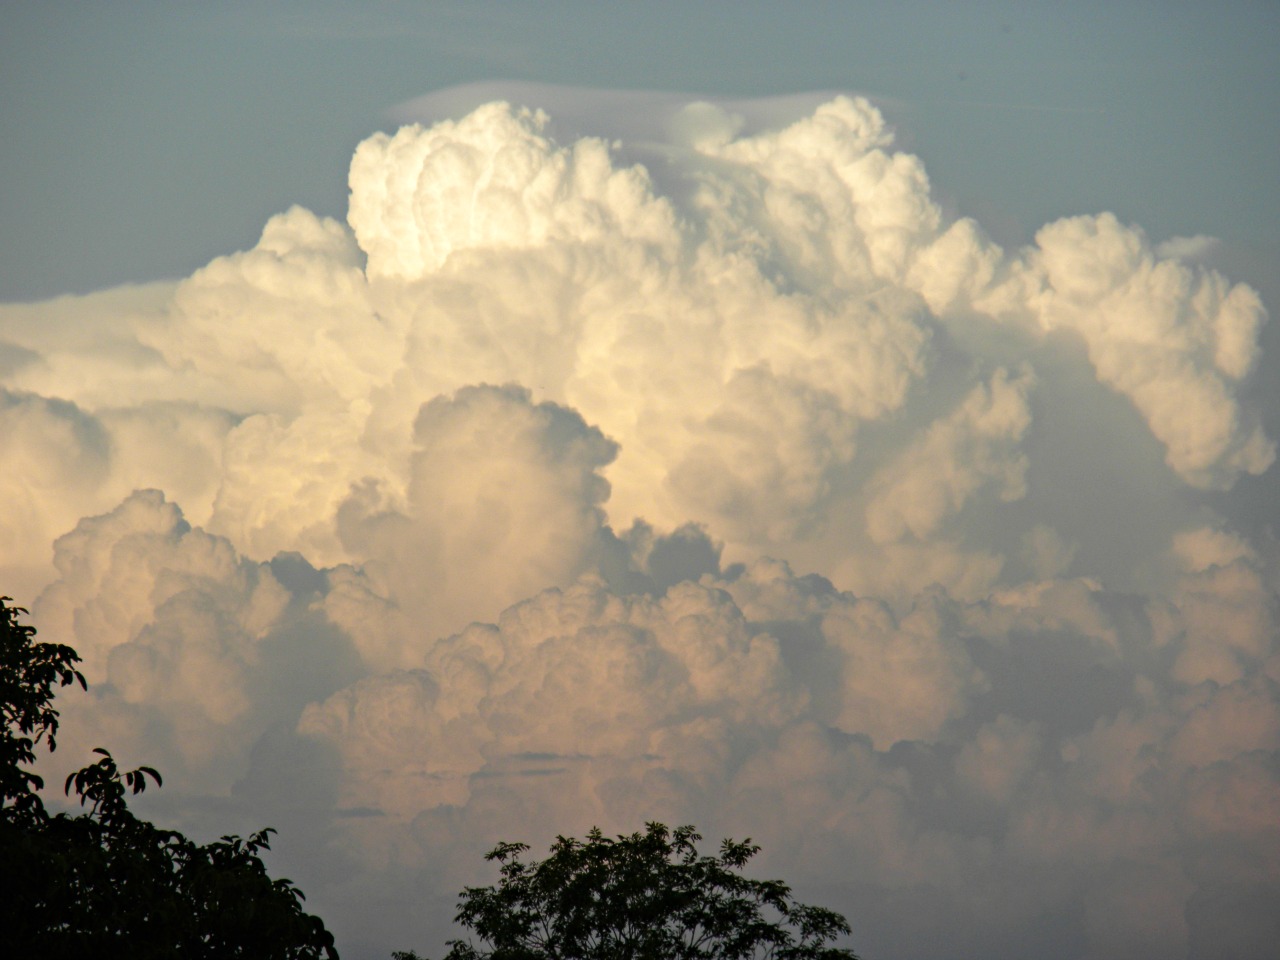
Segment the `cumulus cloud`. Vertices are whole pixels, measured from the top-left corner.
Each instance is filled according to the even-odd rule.
[[[909,533],[922,541],[932,536],[944,519],[959,510],[981,487],[992,484],[1001,500],[1017,500],[1025,494],[1027,461],[1017,446],[1032,421],[1026,397],[1032,381],[1028,372],[1012,380],[1007,371],[999,370],[988,384],[977,385],[955,412],[934,422],[925,434],[871,481],[872,497],[868,507],[868,528],[873,539],[880,543],[897,541]]]
[[[1046,285],[1038,316],[1047,329],[1069,328],[1083,337],[1100,381],[1128,396],[1146,419],[1153,434],[1166,446],[1166,461],[1186,482],[1199,487],[1228,486],[1240,472],[1261,473],[1274,461],[1274,446],[1254,417],[1238,408],[1234,384],[1248,374],[1257,360],[1257,332],[1267,316],[1257,293],[1244,285],[1230,285],[1220,274],[1190,267],[1172,256],[1157,257],[1142,231],[1122,226],[1112,214],[1061,220],[1040,230],[1034,261]]]
[[[328,687],[307,689],[306,674],[340,680],[359,662],[346,638],[320,628],[305,642],[290,631],[305,629],[308,594],[302,588],[298,597],[274,572],[292,581],[289,558],[263,565],[246,559],[225,539],[192,527],[159,490],[140,490],[107,514],[86,518],[54,543],[54,562],[60,577],[42,593],[32,612],[45,639],[70,644],[80,653],[92,692],[86,702],[69,698],[65,719],[71,749],[56,754],[59,764],[76,766],[84,752],[105,741],[133,756],[149,753],[189,788],[223,791],[238,774],[245,754],[265,729]],[[294,657],[309,661],[301,666],[287,662]]]
[[[548,402],[534,405],[525,387],[465,387],[451,397],[438,397],[423,405],[414,426],[415,447],[402,510],[388,503],[375,484],[356,487],[337,512],[338,533],[351,553],[370,558],[363,572],[417,624],[421,643],[465,625],[470,618],[496,616],[503,607],[543,587],[570,581],[605,549],[607,540],[601,506],[608,495],[608,484],[597,471],[613,459],[617,447],[573,411]]]
[[[269,220],[252,249],[220,257],[181,282],[0,309],[0,487],[0,566],[46,636],[80,650],[92,692],[66,698],[60,772],[102,742],[167,774],[161,813],[196,830],[275,819],[291,873],[342,936],[378,951],[442,941],[458,886],[481,881],[486,844],[664,819],[761,841],[767,868],[849,915],[867,956],[1021,955],[1026,943],[1071,944],[1070,955],[1207,954],[1229,934],[1241,956],[1266,939],[1277,892],[1280,713],[1275,540],[1219,515],[1239,477],[1269,472],[1275,454],[1250,383],[1269,370],[1257,344],[1267,315],[1256,293],[1210,269],[1205,238],[1153,240],[1106,212],[1047,224],[1025,250],[1003,251],[973,220],[945,218],[920,159],[896,149],[886,118],[865,98],[838,96],[804,104],[650,103],[644,145],[553,133],[591,122],[585,107],[564,125],[536,108],[489,101],[464,115],[372,136],[355,150],[347,224],[296,207]],[[370,904],[402,904],[409,891],[429,907],[390,917]]]
[[[457,123],[446,121],[428,129],[405,126],[393,136],[375,135],[358,146],[351,167],[352,194],[349,219],[357,241],[368,256],[367,272],[370,278],[393,277],[413,279],[440,269],[455,254],[470,250],[520,249],[564,242],[572,244],[629,241],[667,246],[673,242],[674,224],[669,204],[653,195],[642,167],[615,169],[604,141],[587,137],[563,148],[541,134],[549,117],[540,111],[516,110],[501,102],[482,106]]]

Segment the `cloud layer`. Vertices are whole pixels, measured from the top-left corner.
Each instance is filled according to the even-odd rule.
[[[457,120],[370,137],[354,153],[348,225],[294,208],[270,220],[254,249],[219,258],[180,283],[0,309],[0,488],[13,509],[0,519],[0,564],[46,638],[76,645],[94,687],[66,700],[58,765],[73,766],[100,741],[167,774],[162,814],[193,829],[226,830],[226,817],[283,827],[280,856],[355,956],[441,942],[457,888],[482,879],[486,844],[660,819],[760,841],[768,869],[851,917],[857,949],[872,957],[1015,956],[1264,956],[1275,940],[1280,874],[1280,654],[1277,650],[1277,550],[1267,530],[1234,530],[1212,507],[1242,476],[1266,473],[1275,457],[1248,385],[1268,367],[1256,344],[1267,315],[1256,293],[1194,262],[1202,237],[1157,243],[1106,212],[1047,224],[1026,250],[1000,250],[974,221],[943,218],[920,159],[896,150],[886,121],[868,101],[838,96],[786,125],[759,129],[722,105],[692,103],[674,114],[653,171],[625,163],[604,139],[554,140],[546,114],[495,101]]]

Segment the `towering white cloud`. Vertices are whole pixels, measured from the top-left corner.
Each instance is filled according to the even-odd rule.
[[[1199,487],[1229,486],[1240,472],[1261,473],[1275,460],[1274,444],[1266,438],[1254,416],[1241,410],[1234,398],[1235,384],[1250,372],[1257,360],[1257,333],[1267,316],[1256,292],[1242,285],[1230,286],[1221,275],[1155,255],[1141,231],[1121,226],[1112,214],[1062,220],[1039,231],[1034,262],[1047,287],[1039,301],[1039,319],[1047,329],[1067,328],[1083,336],[1099,380],[1129,397],[1146,419],[1153,434],[1166,446],[1166,461],[1186,482]]]
[[[615,244],[622,239],[669,248],[676,240],[671,207],[652,193],[642,168],[615,169],[605,142],[589,137],[563,148],[543,135],[547,114],[494,103],[481,107],[457,123],[447,121],[429,129],[408,125],[392,136],[377,134],[361,144],[352,160],[350,222],[361,248],[367,253],[369,277],[419,278],[442,269],[451,257],[466,251],[525,249],[561,244]]]
[[[486,844],[666,819],[761,841],[768,868],[852,917],[858,946],[869,956],[1020,955],[1028,942],[1078,955],[1211,955],[1218,942],[1251,957],[1274,929],[1280,740],[1275,541],[1226,519],[1235,481],[1268,471],[1275,455],[1249,383],[1269,370],[1257,344],[1266,313],[1255,293],[1196,263],[1204,240],[1157,243],[1107,213],[1049,223],[1026,250],[1002,251],[974,221],[945,219],[919,159],[896,150],[886,120],[867,100],[839,97],[773,130],[709,102],[679,110],[651,171],[628,163],[602,138],[557,143],[544,113],[493,102],[457,120],[370,137],[352,158],[348,225],[295,208],[269,220],[254,248],[219,258],[180,283],[0,309],[1,566],[47,638],[76,645],[94,688],[65,698],[60,773],[101,742],[166,772],[162,814],[193,829],[227,829],[214,814],[277,822],[290,871],[341,935],[389,949],[443,940],[455,889],[481,879]],[[367,905],[403,901],[410,891],[434,906],[388,921]]]

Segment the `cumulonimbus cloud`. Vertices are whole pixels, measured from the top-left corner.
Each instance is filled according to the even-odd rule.
[[[477,879],[486,844],[664,819],[760,840],[768,867],[850,915],[866,955],[1017,954],[1028,941],[1105,957],[1147,948],[1206,957],[1227,923],[1239,956],[1275,939],[1270,904],[1280,890],[1280,713],[1274,544],[1212,512],[1160,509],[1268,470],[1275,455],[1247,385],[1268,369],[1257,342],[1266,314],[1256,293],[1195,262],[1200,241],[1157,243],[1106,213],[1047,224],[1025,250],[1002,251],[973,220],[945,220],[920,159],[897,150],[881,112],[861,98],[838,97],[775,129],[757,129],[722,105],[694,103],[676,115],[654,171],[623,162],[605,139],[554,140],[546,114],[495,101],[458,119],[371,136],[353,156],[348,224],[295,208],[269,220],[255,248],[219,258],[181,282],[0,310],[0,492],[15,508],[0,517],[0,565],[28,593],[41,634],[79,648],[93,690],[66,700],[60,765],[76,765],[95,736],[166,771],[170,818],[200,829],[214,809],[288,820],[280,852],[339,934],[386,950],[443,938],[453,890]],[[365,908],[409,889],[440,907],[389,925]]]

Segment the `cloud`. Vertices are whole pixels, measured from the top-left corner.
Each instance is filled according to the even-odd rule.
[[[1275,460],[1274,444],[1266,438],[1256,418],[1243,413],[1234,399],[1234,383],[1247,375],[1257,360],[1257,334],[1267,316],[1257,293],[1242,285],[1231,286],[1218,274],[1154,255],[1142,231],[1121,226],[1112,214],[1061,220],[1039,231],[1035,259],[1047,285],[1039,316],[1045,327],[1073,329],[1083,337],[1100,381],[1128,396],[1145,417],[1153,434],[1166,446],[1166,462],[1186,481],[1196,487],[1227,487],[1240,472],[1261,473]]]
[[[627,240],[667,247],[676,239],[669,204],[653,196],[642,168],[614,169],[605,142],[586,137],[567,149],[542,136],[547,115],[493,103],[482,106],[458,123],[446,121],[426,130],[415,126],[404,127],[393,136],[375,135],[358,146],[351,167],[350,222],[358,243],[368,256],[369,278],[393,277],[412,279],[437,271],[454,254],[473,249],[494,250],[540,247],[559,242],[580,243]]]
[[[422,406],[414,427],[415,447],[402,509],[387,505],[374,483],[357,487],[337,511],[338,533],[350,553],[370,558],[364,572],[418,624],[420,644],[465,625],[470,618],[494,616],[505,606],[549,584],[567,583],[590,564],[607,541],[602,508],[609,486],[598,471],[614,458],[616,446],[574,412],[551,403],[533,404],[524,387],[465,387],[452,397],[438,397]]]
[[[968,499],[986,484],[994,485],[1001,500],[1016,500],[1025,495],[1027,461],[1017,448],[1031,423],[1031,416],[1026,397],[1033,381],[1029,372],[1011,380],[1007,370],[998,370],[989,383],[978,385],[952,414],[933,423],[925,434],[871,481],[872,497],[868,509],[868,529],[878,543],[894,542],[909,533],[922,541],[932,536],[946,517],[962,508]]]
[[[179,508],[154,489],[135,492],[108,514],[86,518],[54,544],[54,562],[60,576],[40,597],[32,612],[44,639],[73,645],[80,654],[92,691],[84,701],[71,698],[63,714],[69,748],[56,754],[58,764],[76,769],[86,751],[105,742],[130,756],[148,755],[185,789],[223,790],[238,774],[247,751],[269,726],[327,688],[322,684],[349,679],[358,660],[348,641],[307,613],[307,592],[299,597],[274,574],[279,568],[285,580],[297,565],[282,557],[272,564],[259,564],[242,557],[228,541],[189,525]],[[318,690],[305,676],[320,677]],[[289,661],[295,657],[308,661],[303,667]],[[295,630],[310,634],[301,644]]]
[[[563,134],[595,116],[586,100],[565,120],[503,101],[364,141],[352,160],[347,224],[296,207],[269,220],[253,248],[218,258],[182,282],[0,309],[0,490],[13,508],[0,519],[0,570],[25,592],[43,636],[80,649],[92,692],[65,700],[60,773],[101,742],[166,773],[157,813],[196,832],[277,822],[282,860],[342,937],[380,951],[443,940],[458,887],[482,881],[487,844],[665,819],[763,843],[766,869],[850,916],[867,955],[1064,953],[1205,953],[1227,939],[1244,955],[1264,941],[1277,891],[1275,816],[1280,730],[1275,537],[1228,521],[1237,481],[1275,485],[1256,381],[1272,372],[1257,343],[1267,315],[1256,293],[1208,268],[1203,238],[1156,242],[1107,213],[1053,222],[1025,250],[1001,250],[973,220],[945,218],[920,159],[896,149],[885,117],[864,97],[778,104],[637,99],[644,143]]]

